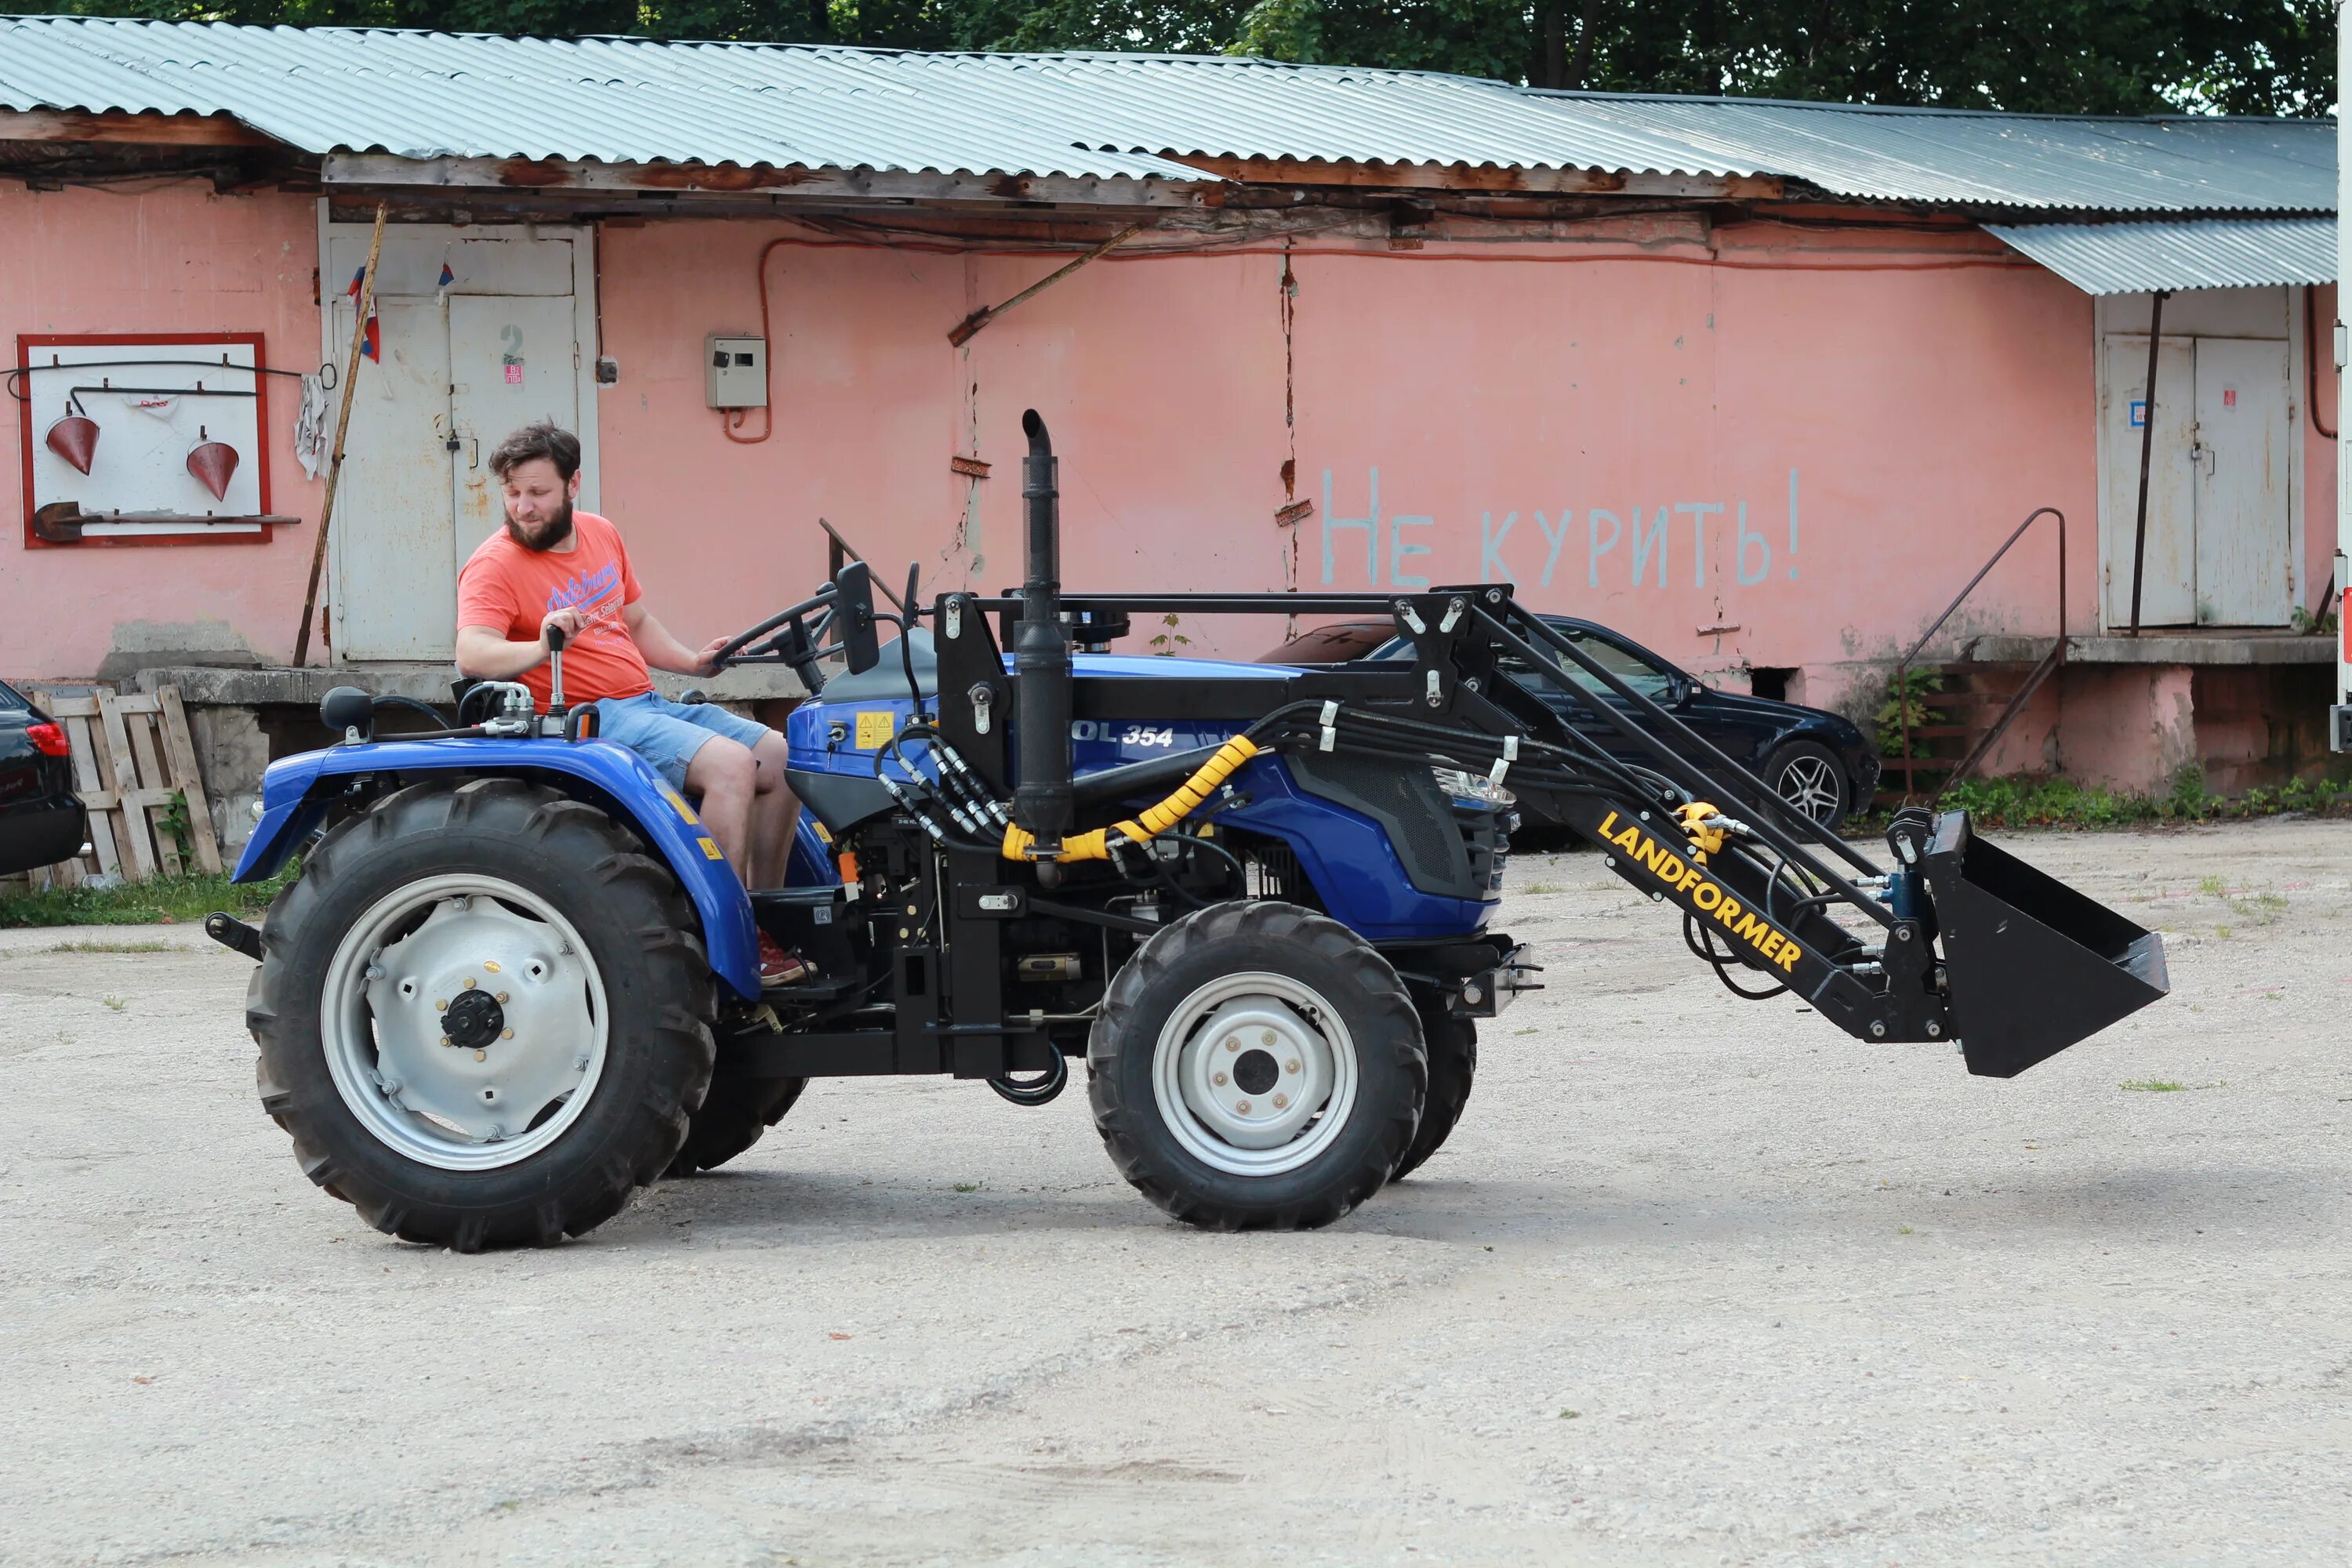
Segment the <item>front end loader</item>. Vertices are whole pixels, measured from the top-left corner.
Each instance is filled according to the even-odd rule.
[[[1065,595],[1058,579],[1057,463],[1035,414],[1026,416],[1027,574],[1017,594],[950,593],[880,610],[864,563],[730,642],[721,662],[791,667],[815,694],[789,718],[790,783],[805,805],[789,886],[745,891],[684,798],[595,731],[592,713],[530,714],[504,693],[456,730],[376,735],[377,702],[352,689],[329,697],[343,744],[273,764],[240,880],[304,859],[258,932],[221,915],[207,929],[260,960],[247,996],[264,1106],[291,1135],[304,1171],[384,1232],[461,1248],[553,1241],[602,1224],[644,1184],[718,1165],[749,1149],[819,1077],[936,1075],[982,1081],[1016,1106],[1050,1101],[1083,1057],[1096,1124],[1121,1173],[1167,1213],[1213,1229],[1326,1225],[1432,1157],[1463,1112],[1476,1068],[1476,1026],[1542,983],[1529,950],[1496,931],[1517,801],[1536,800],[1599,849],[1614,873],[1680,917],[1691,952],[1743,997],[1791,996],[1862,1040],[1958,1045],[1971,1072],[2007,1079],[2166,994],[2161,940],[1975,836],[1964,813],[1899,812],[1883,867],[1820,826],[1491,584],[1396,595]],[[1415,657],[1309,669],[1107,653],[1139,616],[1389,616]],[[1646,763],[1619,761],[1509,676],[1509,668],[1547,669],[1638,747]],[[811,961],[810,977],[762,991],[753,952],[761,931]]]

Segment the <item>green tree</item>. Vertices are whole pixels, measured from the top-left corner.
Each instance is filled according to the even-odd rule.
[[[407,26],[558,37],[625,32],[656,37],[833,42],[926,49],[1001,48],[1252,54],[1286,60],[1439,70],[1546,86],[2063,112],[2145,113],[2172,110],[2322,116],[2335,97],[2334,7],[2325,0],[67,0],[76,13],[279,24]]]

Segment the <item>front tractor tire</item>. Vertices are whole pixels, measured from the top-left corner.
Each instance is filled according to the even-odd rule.
[[[1475,1026],[1470,1019],[1449,1016],[1441,1003],[1433,1002],[1420,1014],[1427,1053],[1429,1078],[1423,1112],[1415,1135],[1389,1180],[1401,1182],[1439,1151],[1460,1121],[1474,1084],[1478,1058]]]
[[[1181,1221],[1216,1230],[1311,1228],[1335,1222],[1381,1188],[1405,1153],[1420,1121],[1429,1076],[1421,1025],[1404,984],[1383,956],[1336,921],[1288,903],[1235,901],[1190,913],[1150,937],[1112,981],[1088,1039],[1089,1093],[1097,1126],[1118,1171],[1158,1206]]]
[[[247,1003],[262,1106],[291,1137],[303,1173],[387,1235],[467,1250],[556,1242],[602,1225],[673,1163],[711,1080],[716,988],[676,878],[600,809],[520,780],[495,778],[405,787],[331,830],[269,910]]]

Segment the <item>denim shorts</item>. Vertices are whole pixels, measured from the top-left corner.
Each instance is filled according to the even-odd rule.
[[[750,750],[770,732],[765,726],[712,703],[688,705],[671,701],[655,690],[629,698],[599,700],[599,738],[624,745],[638,754],[677,790],[685,790],[688,767],[699,749],[716,734],[736,741]]]

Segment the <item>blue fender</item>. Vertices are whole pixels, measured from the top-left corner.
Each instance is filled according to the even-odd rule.
[[[571,782],[568,792],[592,799],[629,822],[659,852],[681,883],[699,918],[711,970],[737,997],[751,1001],[759,994],[756,928],[744,887],[688,803],[636,754],[616,743],[593,741],[572,743],[551,739],[455,739],[344,745],[282,759],[269,765],[263,779],[263,813],[233,875],[238,883],[263,879],[276,873],[321,821],[335,794],[333,781],[361,775],[392,774],[407,784],[435,773],[559,777]],[[804,812],[791,858],[790,881],[798,884],[838,879],[826,847]]]

